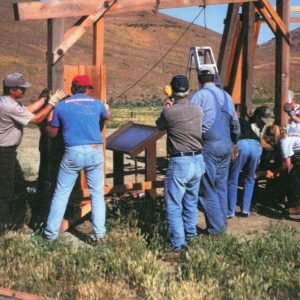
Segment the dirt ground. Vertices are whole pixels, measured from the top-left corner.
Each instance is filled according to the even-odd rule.
[[[285,218],[278,212],[260,205],[256,204],[249,218],[235,217],[228,221],[228,231],[234,235],[240,235],[249,238],[258,233],[263,233],[270,224],[285,224],[293,227],[300,231],[300,220]],[[39,130],[36,128],[25,128],[24,138],[18,150],[18,156],[22,169],[27,171],[27,180],[32,181],[36,180],[38,171],[39,161],[38,141],[39,137]],[[132,170],[128,173],[134,173],[125,177],[125,183],[139,181],[144,181],[143,176],[139,174],[143,168],[143,164],[138,159],[137,166],[138,174],[136,175],[134,171],[135,167],[135,162],[129,157],[125,157],[125,165],[128,170]],[[106,150],[106,162],[107,184],[112,185],[112,151]],[[157,142],[157,155],[159,159],[165,161],[166,153],[165,136]],[[201,228],[205,228],[205,221],[202,213],[199,213],[199,224]],[[163,180],[163,175],[159,174],[157,180]],[[107,137],[114,131],[112,130],[107,130]],[[162,190],[158,190],[158,193],[162,193]]]

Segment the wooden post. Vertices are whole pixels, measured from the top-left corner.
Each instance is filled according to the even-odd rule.
[[[243,48],[242,33],[241,35],[242,29],[242,23],[240,14],[239,18],[240,18],[236,24],[236,27],[232,29],[234,32],[233,36],[234,36],[232,47],[235,50],[231,52],[231,56],[228,64],[229,66],[226,75],[227,86],[226,89],[231,95],[235,104],[241,104],[241,92],[242,70],[242,52]]]
[[[156,143],[151,144],[153,145],[149,145],[149,147],[145,149],[146,167],[146,173],[145,180],[154,182],[156,179]],[[155,199],[156,195],[156,190],[154,189],[152,189],[146,192],[146,196],[150,198]]]
[[[228,7],[222,39],[219,54],[218,63],[218,67],[224,88],[226,89],[229,83],[229,78],[228,73],[232,73],[232,62],[230,65],[231,58],[235,53],[236,50],[235,31],[240,18],[239,13],[240,4],[229,4]]]
[[[114,175],[113,182],[114,186],[121,185],[125,184],[124,183],[124,155],[123,153],[118,151],[114,151],[113,154],[113,177]]]
[[[275,89],[275,123],[282,126],[286,125],[288,122],[288,115],[283,111],[282,107],[284,103],[288,101],[289,79],[289,65],[290,49],[288,44],[278,29],[276,33],[276,65],[275,80],[276,84]],[[277,0],[276,3],[277,11],[280,16],[288,29],[289,26],[289,0]]]
[[[54,91],[58,89],[63,89],[64,77],[64,70],[63,61],[62,57],[57,63],[53,64],[54,48],[55,50],[59,44],[64,40],[64,21],[63,17],[58,19],[50,19],[46,22],[48,22],[48,30],[47,63],[48,87],[48,88]],[[55,2],[53,1],[64,2],[61,0],[44,0],[41,2]]]
[[[254,35],[255,13],[255,8],[253,3],[247,3],[243,5],[243,38],[244,42],[243,51],[242,81],[241,116],[243,117],[251,112],[252,101],[251,101],[253,89],[253,77],[254,55]]]

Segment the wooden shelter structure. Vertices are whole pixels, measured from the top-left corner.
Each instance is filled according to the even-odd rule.
[[[251,108],[251,103],[253,79],[254,55],[261,22],[266,22],[274,33],[276,37],[276,82],[275,101],[276,123],[283,125],[287,123],[287,117],[281,106],[288,100],[289,78],[289,49],[291,42],[289,32],[289,22],[300,21],[299,17],[295,19],[289,17],[289,12],[300,12],[300,7],[290,7],[290,0],[276,0],[276,11],[268,0],[137,0],[55,0],[42,0],[38,1],[14,3],[15,19],[21,21],[39,19],[45,19],[48,23],[48,87],[53,90],[65,88],[69,84],[72,76],[78,73],[85,73],[91,75],[96,86],[94,95],[106,103],[106,71],[104,63],[104,18],[106,14],[113,16],[126,12],[152,10],[157,11],[161,9],[194,6],[203,6],[219,4],[229,4],[219,57],[218,66],[224,87],[232,94],[236,103],[241,103],[241,113],[246,114]],[[62,58],[90,27],[93,27],[93,61],[91,65],[65,66]],[[63,20],[68,17],[79,17],[72,27],[65,31]],[[88,199],[89,195],[85,181],[81,175],[81,186],[83,193],[83,197]],[[90,202],[83,202],[80,217],[90,211]],[[106,192],[112,192],[120,187],[106,187]],[[62,231],[69,227],[67,220],[63,225]],[[153,188],[153,181],[147,184],[149,189]]]

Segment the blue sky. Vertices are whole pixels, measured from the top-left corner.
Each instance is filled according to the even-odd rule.
[[[227,4],[221,5],[208,5],[205,10],[205,14],[203,11],[194,23],[204,27],[206,23],[206,27],[215,31],[222,34],[224,25],[223,23],[226,16],[227,10]],[[194,6],[196,7],[191,7],[171,9],[166,9],[160,10],[160,12],[170,16],[190,22],[193,20],[202,9],[202,8]],[[261,44],[275,37],[266,24],[262,24],[258,41],[258,44]],[[300,27],[300,23],[290,23],[290,30]],[[299,0],[290,0],[290,5],[299,6]],[[271,4],[275,5],[276,0],[271,0]],[[300,17],[300,12],[294,15]]]

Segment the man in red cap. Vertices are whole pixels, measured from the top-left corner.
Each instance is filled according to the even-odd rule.
[[[101,122],[110,118],[110,113],[102,102],[98,99],[92,98],[90,94],[93,88],[88,75],[80,75],[73,78],[72,82],[71,91],[73,95],[60,102],[55,108],[52,121],[47,128],[49,136],[53,137],[57,136],[60,127],[62,130],[65,147],[65,151],[60,166],[56,186],[51,205],[46,227],[44,233],[44,237],[50,240],[56,239],[59,233],[59,229],[64,216],[70,194],[73,188],[80,171],[84,170],[87,180],[89,190],[91,194],[92,210],[92,222],[96,240],[103,239],[105,232],[105,216],[103,155],[102,148],[103,141],[101,131]]]

